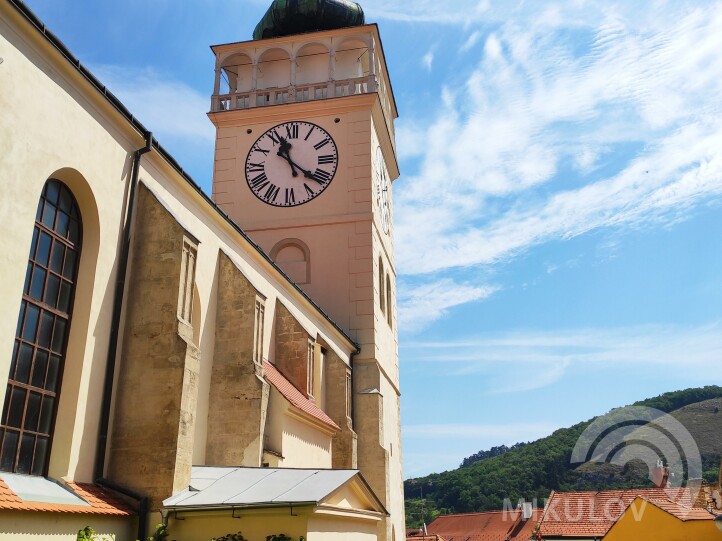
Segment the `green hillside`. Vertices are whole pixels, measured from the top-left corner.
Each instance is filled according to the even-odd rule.
[[[458,469],[405,481],[407,527],[418,527],[423,518],[428,522],[440,514],[457,513],[502,509],[505,497],[514,502],[521,498],[536,499],[540,507],[551,490],[591,490],[649,486],[646,467],[633,462],[622,468],[608,464],[586,464],[576,467],[570,463],[572,451],[580,435],[594,419],[558,430],[549,436],[530,443],[495,447],[488,451],[481,451],[465,459]],[[652,407],[671,414],[684,425],[696,441],[703,459],[703,469],[708,480],[716,479],[722,452],[722,386],[707,386],[668,393],[638,402],[632,405]]]

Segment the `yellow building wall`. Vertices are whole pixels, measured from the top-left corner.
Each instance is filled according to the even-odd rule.
[[[630,506],[603,539],[607,541],[713,541],[722,540],[722,534],[715,525],[713,520],[696,520],[682,521],[650,503],[637,498]]]
[[[295,541],[299,541],[300,536],[306,536],[308,520],[308,509],[293,509],[286,507],[270,511],[236,511],[235,515],[241,518],[233,518],[231,510],[205,513],[181,513],[178,518],[171,514],[168,526],[169,540],[188,541],[210,541],[210,539],[231,533],[241,532],[248,541],[265,541],[267,535],[282,533],[292,537]]]
[[[312,516],[309,521],[308,530],[306,541],[377,541],[377,522],[337,518],[318,516]]]
[[[88,526],[92,527],[105,541],[108,537],[118,541],[134,540],[137,533],[134,519],[127,517],[114,517],[78,514],[7,511],[1,511],[0,516],[0,538],[4,541],[26,541],[34,539],[51,539],[55,541],[76,541],[78,531]]]

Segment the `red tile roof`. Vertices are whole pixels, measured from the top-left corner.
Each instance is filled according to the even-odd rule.
[[[0,477],[0,510],[7,510],[93,514],[124,516],[135,514],[127,504],[115,495],[96,485],[90,484],[69,482],[65,483],[75,494],[87,502],[89,506],[66,504],[57,504],[23,500],[14,493]]]
[[[447,541],[527,541],[531,536],[533,531],[536,526],[541,515],[541,510],[535,509],[530,519],[526,521],[521,520],[521,511],[515,510],[447,515],[440,516],[427,526],[428,534],[437,534],[441,536]]]
[[[265,359],[263,362],[264,374],[267,381],[276,388],[289,403],[305,413],[326,424],[337,431],[341,428],[313,401],[308,398],[300,391],[273,365]]]
[[[651,489],[633,489],[592,492],[552,492],[545,508],[541,522],[539,532],[544,537],[566,537],[585,538],[603,537],[633,501],[638,497],[648,501],[683,520],[708,519],[711,515],[704,510],[692,508],[689,489],[683,488],[653,488]]]

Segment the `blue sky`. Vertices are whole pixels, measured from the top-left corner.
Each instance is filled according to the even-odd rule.
[[[722,382],[722,60],[722,3],[671,0],[621,1],[369,0],[362,2],[368,21],[379,23],[400,114],[396,131],[402,176],[394,183],[405,477],[455,468],[465,456],[497,444],[532,440],[615,407],[667,391]],[[202,186],[210,193],[214,131],[206,114],[213,83],[213,58],[208,45],[248,39],[270,0],[249,0],[244,2],[132,0],[123,3],[29,0],[30,7],[153,132]]]

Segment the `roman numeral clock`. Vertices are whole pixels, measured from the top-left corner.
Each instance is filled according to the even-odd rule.
[[[270,128],[257,139],[248,153],[245,165],[246,180],[251,191],[258,199],[267,204],[280,207],[289,207],[304,204],[319,196],[330,184],[335,175],[338,163],[338,150],[333,138],[321,127],[312,123],[301,121],[289,121]]]

